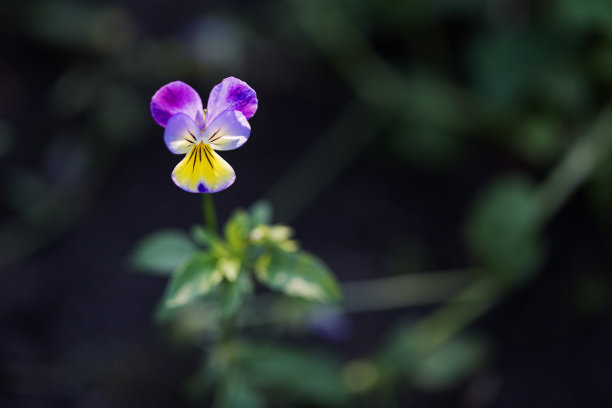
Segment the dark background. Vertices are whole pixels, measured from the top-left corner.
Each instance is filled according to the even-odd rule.
[[[129,1],[123,2],[25,1],[0,4],[0,212],[0,407],[140,407],[199,406],[184,394],[184,384],[197,368],[201,357],[195,348],[172,343],[150,317],[167,281],[162,278],[132,273],[126,265],[131,250],[141,237],[160,228],[188,228],[201,220],[201,200],[175,187],[169,175],[180,158],[169,153],[162,142],[163,130],[149,117],[150,96],[165,83],[181,79],[195,88],[205,101],[211,88],[228,75],[247,81],[258,93],[259,110],[252,120],[251,140],[240,149],[222,154],[237,172],[235,185],[214,196],[220,220],[263,197],[271,200],[277,221],[292,224],[303,247],[323,258],[342,282],[435,270],[477,268],[511,288],[467,327],[484,335],[492,351],[482,364],[446,387],[424,387],[408,379],[396,388],[398,406],[433,407],[594,407],[612,404],[610,381],[612,326],[610,302],[612,215],[609,102],[612,85],[612,3],[605,1],[451,0],[361,0],[179,1]],[[340,344],[310,335],[309,341],[348,361],[374,352],[406,317],[428,315],[432,306],[404,307],[348,314],[352,334]],[[535,198],[551,184],[559,192],[557,204],[540,204],[545,216],[516,233],[521,220],[512,200],[502,200],[493,221],[485,217],[487,192],[495,188],[513,197],[517,183]],[[593,159],[562,167],[583,139],[589,141]],[[479,235],[476,224],[496,225]],[[529,266],[512,264],[523,256]]]

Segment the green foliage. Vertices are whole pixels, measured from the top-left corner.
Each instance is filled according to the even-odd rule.
[[[516,135],[514,135],[516,148],[527,159],[539,166],[550,164],[561,152],[564,146],[563,141],[560,136],[562,135],[561,123],[558,119],[544,115],[535,115],[527,118],[521,126]]]
[[[272,208],[270,204],[266,201],[259,201],[254,204],[250,209],[251,230],[261,225],[266,225],[272,223]]]
[[[595,27],[612,35],[611,27],[612,23],[612,3],[607,0],[591,0],[585,1],[563,0],[559,0],[555,2],[557,18],[562,22],[573,28],[578,28],[584,30],[588,30]]]
[[[197,299],[213,296],[221,311],[221,315],[227,318],[235,314],[244,300],[253,290],[251,273],[255,272],[258,280],[273,290],[277,290],[289,296],[322,302],[331,302],[339,300],[341,296],[339,286],[332,274],[322,261],[304,251],[299,250],[297,243],[292,238],[293,231],[288,226],[268,224],[271,218],[271,207],[266,203],[261,202],[254,205],[249,211],[237,210],[225,224],[223,238],[205,228],[197,226],[192,229],[190,236],[181,231],[169,230],[152,234],[137,245],[131,258],[132,264],[136,269],[155,274],[172,275],[158,315],[162,321],[168,318],[172,309],[185,306]]]
[[[250,276],[247,271],[241,270],[236,279],[232,284],[228,285],[227,292],[223,306],[222,312],[224,317],[229,317],[235,315],[239,309],[245,297],[253,291],[253,285]]]
[[[152,234],[145,238],[137,245],[132,254],[131,259],[131,264],[134,269],[144,272],[161,275],[169,275],[178,268],[186,261],[197,252],[197,248],[188,235],[179,230],[162,230]]]
[[[341,375],[342,371],[341,362],[333,356],[319,351],[285,347],[275,343],[243,341],[222,342],[210,349],[210,354],[202,364],[199,374],[191,382],[190,387],[196,394],[203,389],[208,389],[211,385],[218,384],[220,392],[216,396],[215,406],[232,407],[249,407],[270,406],[268,401],[281,401],[292,406],[305,404],[316,406],[345,406],[349,399],[350,395]]]
[[[448,205],[470,209],[466,242],[477,266],[508,285],[525,281],[537,271],[544,250],[534,188],[527,181],[501,180],[477,198],[474,209],[461,193],[474,188],[472,174],[490,164],[488,141],[505,160],[496,167],[501,172],[518,168],[544,176],[608,98],[612,82],[612,0],[503,1],[469,0],[415,0],[361,1],[292,0],[247,7],[236,13],[220,8],[200,19],[197,12],[186,16],[187,30],[164,29],[152,37],[149,22],[119,4],[86,6],[74,1],[44,2],[3,2],[7,41],[17,41],[5,70],[12,83],[5,91],[11,96],[10,120],[0,122],[0,157],[6,158],[5,206],[20,221],[14,229],[10,217],[2,225],[2,261],[20,259],[61,238],[76,220],[72,214],[84,213],[101,187],[111,185],[105,174],[115,174],[116,161],[134,150],[126,148],[153,125],[141,104],[162,80],[174,77],[209,85],[221,69],[243,74],[247,47],[250,54],[294,66],[313,67],[305,77],[299,69],[282,84],[298,105],[324,103],[311,122],[313,129],[331,122],[330,130],[317,135],[318,155],[305,150],[279,183],[286,192],[279,201],[293,217],[348,168],[367,166],[370,177],[394,173],[400,181],[404,172],[420,168],[445,170],[436,187],[457,186]],[[328,302],[339,299],[338,286],[328,269],[316,258],[300,250],[288,226],[271,225],[270,205],[260,203],[249,210],[235,213],[220,234],[201,227],[193,228],[191,238],[181,231],[162,231],[141,242],[129,260],[135,270],[172,277],[159,315],[177,324],[185,335],[218,330],[220,321],[235,316],[253,292],[253,279],[284,295],[274,311],[285,324],[302,320],[311,306],[305,299]],[[478,366],[486,345],[458,336],[433,351],[409,337],[402,337],[385,366],[398,367],[423,389],[449,388]],[[268,376],[267,383],[251,383],[237,375],[221,387],[220,406],[266,406],[265,396],[327,392],[321,387],[287,384],[280,388],[287,375],[297,383],[324,379],[343,388],[319,370],[305,369],[307,380],[296,375],[313,360],[325,358],[304,353],[302,359],[266,353],[254,353],[270,361],[248,362],[252,376]],[[612,243],[612,168],[608,150],[594,143],[598,163],[580,176],[590,181],[600,229]],[[585,253],[589,262],[575,261],[583,280],[574,283],[576,307],[586,314],[606,309],[609,289],[598,276],[589,276],[590,262],[597,264],[596,254]],[[401,243],[396,262],[398,271],[418,270],[418,254],[436,252],[437,245],[412,256]],[[352,365],[355,389],[364,389],[378,368],[377,363]],[[379,162],[378,150],[365,154],[375,139],[399,158],[395,163]],[[38,68],[52,61],[52,73],[29,86],[33,54]],[[252,80],[270,88],[269,72],[262,72],[263,63],[248,67]],[[60,138],[73,147],[69,161],[53,158]],[[346,100],[365,102],[360,109],[344,109],[336,120],[324,109],[340,110]],[[408,241],[402,234],[376,237],[384,247]],[[408,214],[404,205],[393,205],[399,221]],[[23,120],[40,93],[33,120]],[[443,250],[433,264],[446,266]],[[559,185],[575,183],[572,172]],[[383,187],[372,204],[387,197]],[[285,31],[279,36],[275,27],[281,23]],[[58,178],[58,167],[70,169]],[[265,104],[272,110],[276,102],[268,100]],[[282,365],[269,370],[259,369],[274,364]],[[568,194],[549,215],[567,201]],[[420,216],[440,216],[430,211]]]
[[[425,390],[434,391],[450,389],[471,375],[483,366],[491,355],[491,348],[488,341],[483,336],[473,333],[468,333],[457,336],[435,347],[418,336],[413,325],[404,323],[399,326],[374,360],[385,377],[386,382],[396,382],[408,376],[414,385]]]
[[[223,277],[223,273],[218,267],[218,260],[207,254],[200,253],[195,255],[182,267],[172,276],[165,296],[164,303],[165,307],[170,308],[183,306],[199,296],[203,296],[211,292],[213,288],[219,284]]]
[[[487,269],[495,277],[499,279],[502,283],[513,284],[521,282],[531,277],[537,270],[542,259],[544,248],[540,235],[539,207],[534,190],[530,183],[522,179],[512,178],[507,178],[498,181],[481,195],[477,200],[467,224],[467,235],[468,243],[473,254]]]
[[[490,103],[505,107],[515,107],[535,92],[541,91],[542,85],[547,86],[549,80],[557,75],[560,69],[571,69],[570,58],[566,48],[559,47],[561,40],[557,35],[543,31],[516,32],[512,31],[493,31],[482,33],[478,39],[473,43],[470,61],[472,65],[471,71],[474,75],[474,80],[478,88]]]
[[[260,257],[256,265],[256,275],[260,282],[273,289],[281,291],[288,295],[323,302],[334,302],[339,300],[341,296],[340,288],[328,268],[318,259],[311,255],[301,251],[291,252],[276,249]]]
[[[227,382],[221,391],[218,402],[215,406],[222,408],[263,408],[266,406],[263,399],[253,388],[248,385],[244,379],[240,378],[236,378],[231,381]]]
[[[237,210],[227,222],[224,229],[225,237],[229,250],[237,254],[241,254],[245,249],[248,243],[248,238],[250,231],[250,227],[251,221],[247,212],[243,210]]]
[[[266,286],[304,304],[308,301],[335,302],[341,298],[340,288],[332,274],[322,261],[300,249],[292,238],[293,230],[285,225],[270,225],[271,209],[267,203],[257,203],[249,211],[237,210],[224,225],[222,237],[209,229],[198,226],[192,228],[191,236],[179,231],[162,231],[151,235],[138,244],[131,258],[135,268],[155,274],[171,274],[165,294],[156,312],[158,322],[171,322],[172,337],[175,341],[194,343],[210,340],[217,340],[198,377],[192,381],[191,388],[194,395],[215,387],[215,407],[231,407],[260,408],[266,406],[269,398],[300,402],[306,401],[315,405],[336,406],[344,404],[349,395],[340,375],[340,363],[320,354],[265,345],[248,344],[231,340],[243,304],[253,292],[253,275]],[[303,310],[300,314],[302,321],[305,315]]]
[[[294,349],[270,344],[248,344],[243,346],[242,359],[240,363],[243,373],[253,387],[265,393],[300,402],[308,402],[316,405],[335,406],[345,403],[348,397],[347,391],[340,375],[341,369],[340,362],[331,356],[317,352]]]
[[[478,336],[472,335],[465,335],[454,338],[450,341],[423,358],[416,366],[413,373],[413,380],[416,386],[432,391],[448,389],[456,385],[483,366],[487,360],[490,347],[484,339]]]
[[[211,247],[218,244],[220,242],[219,237],[215,233],[204,227],[200,225],[195,225],[197,226],[192,227],[191,234],[192,239],[198,244],[205,247]]]

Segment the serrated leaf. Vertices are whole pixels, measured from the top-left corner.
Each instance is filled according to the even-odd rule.
[[[173,277],[169,284],[164,303],[164,308],[172,308],[182,306],[196,298],[207,294],[216,286],[220,283],[223,278],[222,273],[216,269],[217,259],[207,254],[197,254],[188,261]]]
[[[137,244],[131,256],[131,266],[135,269],[144,272],[160,275],[169,275],[197,252],[197,248],[186,233],[180,230],[162,230],[150,235]]]
[[[256,265],[257,278],[264,284],[272,289],[280,291],[287,295],[326,303],[338,301],[341,297],[341,292],[335,277],[323,262],[317,258],[303,251],[293,252],[287,252],[279,250],[274,250],[260,258]]]

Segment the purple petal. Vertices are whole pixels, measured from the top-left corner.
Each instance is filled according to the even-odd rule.
[[[217,116],[207,128],[202,136],[203,141],[210,144],[213,149],[218,151],[231,150],[235,149],[243,145],[249,139],[251,128],[245,116],[239,111],[233,110],[229,110],[223,112]]]
[[[188,85],[180,81],[176,81],[168,84],[159,89],[154,95],[151,102],[151,112],[154,119],[159,125],[165,127],[169,119],[174,115],[178,113],[184,113],[192,119],[196,120],[198,113],[202,115],[203,105],[201,99],[197,92]]]
[[[197,144],[201,138],[201,132],[195,121],[185,114],[179,113],[172,116],[168,121],[164,133],[164,140],[169,150],[175,154],[183,154],[189,152],[194,144]]]
[[[200,111],[199,111],[196,116],[195,121],[199,129],[204,129],[204,120],[203,113]]]
[[[254,115],[258,107],[258,103],[255,91],[248,85],[244,82],[234,77],[228,77],[213,88],[210,94],[207,105],[207,112],[204,125],[208,126],[218,115],[227,110],[234,110],[239,111],[248,119]]]

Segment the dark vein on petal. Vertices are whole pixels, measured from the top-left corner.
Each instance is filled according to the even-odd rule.
[[[196,138],[188,129],[187,131],[191,136],[192,137],[194,142],[198,140]]]
[[[208,155],[208,150],[206,145],[204,148],[204,153],[212,169],[214,166],[212,164],[211,160]]]
[[[193,159],[192,172],[194,172],[195,171],[196,157],[194,153]],[[200,149],[200,146],[199,145],[193,150],[197,149],[199,153]]]
[[[190,161],[191,157],[194,153],[197,146],[196,147],[192,147],[192,148],[187,158],[187,164]]]
[[[211,137],[212,138],[210,138],[208,143],[211,143],[220,138],[223,135],[221,135],[216,138],[215,137],[220,131],[222,129],[218,129]]]

